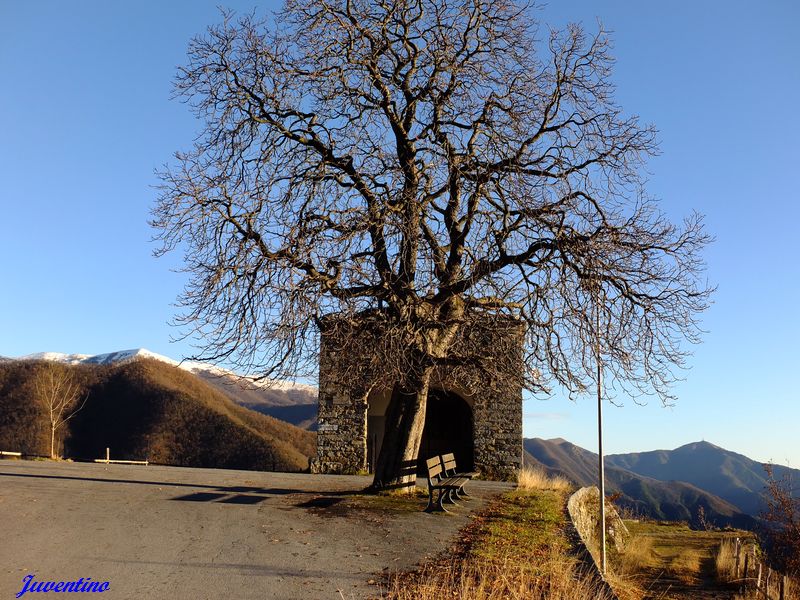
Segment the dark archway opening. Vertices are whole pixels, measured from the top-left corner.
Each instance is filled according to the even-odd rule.
[[[425,461],[429,458],[447,453],[454,453],[459,471],[466,471],[474,469],[473,417],[471,408],[465,400],[455,393],[431,389],[428,395],[425,422],[419,454],[418,474],[427,475]]]

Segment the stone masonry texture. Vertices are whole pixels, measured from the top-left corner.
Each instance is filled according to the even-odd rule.
[[[353,361],[353,352],[370,352],[368,347],[341,349],[323,334],[321,338],[319,370],[319,392],[317,454],[311,462],[311,471],[315,473],[350,474],[367,471],[367,432],[368,398],[373,383],[351,374],[344,376],[339,366],[341,360]],[[474,467],[485,479],[512,480],[521,464],[522,446],[522,383],[502,386],[493,385],[492,377],[503,377],[508,381],[518,381],[517,373],[498,373],[491,374],[473,374],[471,386],[474,391],[470,396],[472,406]],[[516,360],[521,361],[523,337],[519,328],[499,327],[495,330],[490,327],[483,330],[479,352],[487,360],[497,359],[497,352],[513,352]],[[463,389],[454,370],[440,370],[436,377],[439,387],[447,392]],[[502,364],[513,365],[513,361],[494,361]],[[469,343],[476,344],[472,336]]]

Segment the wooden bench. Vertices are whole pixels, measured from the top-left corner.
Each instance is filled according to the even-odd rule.
[[[426,461],[427,471],[427,478],[429,497],[425,512],[431,512],[437,508],[442,511],[448,512],[443,505],[444,501],[454,504],[456,503],[452,496],[469,480],[464,477],[449,477],[444,474],[441,457],[437,456]],[[438,490],[438,496],[435,504],[433,498],[435,490]]]
[[[453,453],[449,453],[441,456],[441,460],[444,476],[454,478],[456,477],[465,478],[469,480],[480,475],[478,471],[458,472],[455,458]],[[456,497],[469,496],[463,486],[454,492]]]

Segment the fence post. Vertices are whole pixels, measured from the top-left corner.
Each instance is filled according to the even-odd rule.
[[[772,571],[771,567],[767,567],[765,581],[765,595],[768,600],[769,598],[769,587]]]
[[[741,543],[740,538],[737,537],[735,540],[735,580],[738,580],[740,577],[740,563]]]
[[[762,564],[763,563],[759,562],[758,567],[758,572],[756,585],[756,589],[759,590],[761,589],[762,571]]]
[[[746,587],[749,571],[749,556],[750,556],[749,552],[745,552],[744,565],[744,570],[743,577],[744,581]]]
[[[107,447],[106,450],[106,464],[110,464],[110,448]]]

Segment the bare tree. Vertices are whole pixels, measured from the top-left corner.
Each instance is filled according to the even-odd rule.
[[[540,32],[528,9],[508,0],[392,0],[291,0],[270,20],[224,13],[224,21],[193,41],[176,81],[176,95],[189,103],[205,126],[192,151],[177,154],[177,164],[161,172],[162,192],[152,215],[163,253],[179,248],[191,279],[182,297],[184,331],[201,339],[204,349],[197,359],[229,362],[253,375],[291,377],[313,372],[321,320],[335,314],[341,335],[364,335],[361,323],[372,322],[376,350],[369,365],[352,365],[394,385],[374,483],[379,487],[410,482],[400,467],[416,459],[423,427],[429,382],[436,367],[474,364],[491,369],[455,339],[491,316],[523,325],[527,351],[520,374],[529,390],[545,392],[555,383],[578,395],[594,382],[595,341],[600,335],[606,387],[636,393],[655,393],[668,403],[670,382],[685,358],[684,341],[698,342],[697,314],[707,307],[710,289],[700,278],[704,267],[700,253],[708,239],[697,214],[674,226],[643,190],[642,162],[657,150],[655,131],[614,104],[608,36],[602,31],[591,37],[575,24],[560,32]]]
[[[775,563],[775,567],[781,572],[795,576],[800,575],[800,490],[793,481],[789,473],[779,478],[775,476],[773,464],[765,464],[764,468],[767,474],[766,491],[766,510],[762,513],[761,517],[766,526],[763,531],[770,558]]]
[[[88,395],[81,400],[81,390],[66,367],[50,362],[45,362],[37,374],[35,382],[35,392],[48,417],[50,426],[50,455],[51,459],[59,458],[56,449],[56,432],[85,405]]]

